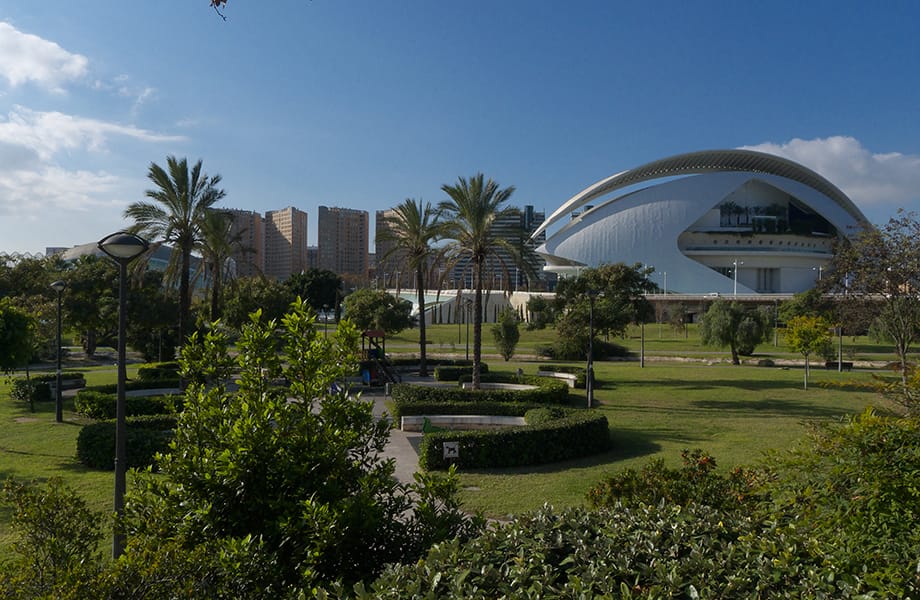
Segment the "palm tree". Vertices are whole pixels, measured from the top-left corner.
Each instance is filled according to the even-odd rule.
[[[170,244],[174,246],[166,274],[168,282],[174,284],[177,274],[179,282],[179,318],[178,329],[180,344],[184,343],[187,334],[191,302],[190,275],[191,254],[201,239],[201,227],[208,211],[214,204],[225,196],[225,191],[217,187],[221,180],[220,174],[209,178],[202,170],[201,159],[189,169],[187,159],[178,159],[174,156],[167,156],[167,171],[155,163],[151,163],[147,177],[157,187],[146,191],[145,195],[155,202],[135,202],[125,210],[124,217],[135,220],[133,229],[152,240],[151,253],[164,244]]]
[[[209,208],[200,226],[201,236],[196,248],[201,255],[200,267],[198,271],[204,274],[207,288],[210,296],[210,320],[215,321],[220,318],[220,300],[223,286],[227,272],[227,264],[237,249],[246,252],[254,252],[252,248],[244,247],[242,238],[245,231],[232,232],[232,215],[224,211]]]
[[[472,267],[474,293],[473,312],[473,388],[480,388],[481,360],[483,267],[489,257],[494,258],[506,269],[505,256],[520,262],[519,249],[507,239],[496,235],[493,225],[499,220],[519,214],[516,208],[502,206],[515,191],[513,186],[502,189],[491,178],[485,181],[482,173],[478,173],[468,180],[460,176],[456,185],[443,185],[442,189],[451,199],[440,203],[439,207],[447,216],[445,238],[452,240],[445,248],[454,264],[466,258]]]
[[[440,254],[431,245],[443,236],[444,226],[439,221],[440,211],[435,210],[430,203],[407,198],[403,203],[394,208],[391,213],[382,219],[386,227],[377,233],[377,242],[384,241],[394,243],[381,259],[397,258],[403,261],[415,274],[419,312],[419,331],[420,357],[419,376],[427,377],[426,345],[425,296],[427,270],[432,259]]]

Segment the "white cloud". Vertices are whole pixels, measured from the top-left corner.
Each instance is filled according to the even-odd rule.
[[[170,136],[158,134],[143,129],[97,120],[78,117],[57,112],[37,112],[21,106],[14,106],[6,121],[0,120],[0,143],[23,146],[36,153],[42,160],[47,161],[60,151],[78,149],[85,149],[98,152],[104,150],[108,138],[116,136],[125,137],[148,142],[183,141],[183,136]]]
[[[815,171],[836,185],[864,210],[881,209],[893,213],[893,209],[899,207],[911,208],[920,195],[920,156],[894,152],[884,153],[873,153],[862,145],[859,140],[845,135],[810,140],[794,139],[784,143],[768,142],[742,148],[775,154],[795,161]]]
[[[81,79],[87,74],[88,59],[81,55],[68,52],[55,43],[41,38],[35,35],[21,32],[8,23],[0,22],[0,77],[5,77],[13,88],[30,82],[56,92],[62,92],[65,83]]]

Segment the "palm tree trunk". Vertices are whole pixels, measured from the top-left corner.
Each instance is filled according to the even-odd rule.
[[[473,389],[480,390],[481,380],[481,350],[482,318],[482,261],[474,259],[473,264],[474,273],[473,271],[475,289],[474,298],[473,333],[474,354],[473,355]]]
[[[418,266],[416,272],[417,284],[418,286],[417,291],[419,311],[419,323],[420,355],[419,376],[423,377],[427,377],[426,351],[426,333],[425,310],[425,304],[423,270],[421,266]]]
[[[187,330],[190,313],[190,276],[189,272],[191,259],[191,247],[183,247],[181,250],[182,254],[180,279],[178,332],[179,340],[179,345],[183,346],[186,340]]]

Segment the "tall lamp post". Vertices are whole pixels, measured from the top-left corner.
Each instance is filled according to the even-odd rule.
[[[594,318],[594,305],[598,292],[590,289],[587,293],[589,300],[589,336],[587,353],[586,384],[587,406],[591,409],[594,399],[594,380],[593,357]]]
[[[127,266],[130,262],[148,249],[149,245],[147,241],[132,233],[122,231],[109,235],[98,242],[97,247],[114,260],[119,266],[119,306],[118,329],[116,419],[115,483],[114,498],[115,510],[117,518],[113,540],[113,558],[117,558],[124,553],[125,539],[120,520],[124,513],[124,497],[126,489],[126,405],[125,394],[126,372],[126,338]]]
[[[62,353],[62,293],[66,287],[66,282],[59,280],[52,283],[50,286],[57,294],[57,323],[56,358],[56,422],[59,423],[63,422],[62,414],[63,410],[62,395],[62,369],[61,365]]]
[[[734,284],[733,295],[737,297],[738,278],[738,274],[739,266],[744,264],[743,262],[736,259],[732,263],[734,267]]]

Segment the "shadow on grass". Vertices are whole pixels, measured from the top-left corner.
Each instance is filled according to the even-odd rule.
[[[802,418],[823,419],[838,418],[846,411],[834,406],[821,406],[806,402],[786,399],[774,399],[766,398],[753,400],[699,400],[690,402],[691,406],[706,410],[729,411],[739,413],[754,413],[759,416],[794,416]]]
[[[685,380],[667,379],[647,380],[623,379],[603,385],[603,389],[615,389],[619,386],[647,386],[652,385],[656,387],[694,391],[720,389],[738,389],[748,391],[793,390],[801,390],[802,382],[786,380],[756,380],[734,379],[711,379],[704,381],[695,381],[689,382]],[[821,382],[810,382],[810,386],[823,389],[849,393],[864,393],[868,390],[856,385],[848,386],[821,387]]]

